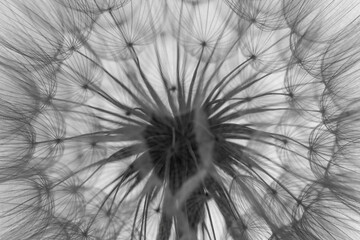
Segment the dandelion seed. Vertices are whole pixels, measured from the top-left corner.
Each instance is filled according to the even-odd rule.
[[[317,3],[306,0],[302,0],[298,1],[291,1],[287,2],[283,1],[283,5],[284,17],[289,25],[297,35],[304,36],[308,41],[323,42],[330,41],[339,37],[345,37],[348,32],[353,30],[359,20],[356,12],[360,5],[356,2],[349,2],[349,4],[344,4],[340,1]]]
[[[1,5],[2,16],[0,44],[1,46],[1,64],[20,70],[29,66],[39,69],[49,65],[54,61],[63,59],[63,55],[68,51],[68,46],[64,45],[65,36],[65,32],[61,23],[60,16],[58,11],[52,1],[39,1],[36,3],[26,3],[20,0],[14,1],[4,1]]]
[[[62,5],[72,10],[74,10],[88,14],[89,13],[94,13],[98,14],[107,10],[120,8],[124,6],[129,2],[131,1],[127,0],[94,0],[89,2],[87,1],[77,1],[75,2],[71,0],[55,0],[55,2],[57,2]]]
[[[47,227],[49,219],[51,219],[52,203],[51,197],[48,193],[49,183],[45,176],[42,176],[38,174],[34,175],[32,174],[27,177],[24,173],[23,176],[18,176],[18,178],[6,181],[1,184],[1,190],[2,194],[0,202],[1,206],[1,226],[2,236],[9,239],[17,239],[21,238],[26,239],[34,239],[37,235],[42,233]]]
[[[229,5],[238,16],[256,25],[260,29],[271,30],[275,30],[281,28],[285,28],[286,24],[285,19],[283,13],[283,4],[281,0],[269,1],[260,1],[262,0],[250,1],[246,0],[240,3],[240,2],[232,0],[225,0]]]

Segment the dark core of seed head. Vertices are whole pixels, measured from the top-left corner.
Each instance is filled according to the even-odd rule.
[[[197,172],[201,163],[199,159],[198,148],[198,143],[196,142],[196,138],[194,126],[194,111],[172,117],[153,115],[149,123],[143,132],[143,136],[149,150],[149,153],[154,170],[154,172],[160,180],[165,181],[169,184],[170,190],[174,193],[179,190],[183,183]]]

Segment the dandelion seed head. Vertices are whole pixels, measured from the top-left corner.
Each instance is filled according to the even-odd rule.
[[[360,235],[357,225],[359,221],[359,149],[358,50],[358,4],[354,1],[325,1],[317,4],[307,0],[288,1],[178,0],[161,1],[151,0],[102,0],[82,1],[58,0],[29,2],[18,0],[1,3],[2,20],[0,24],[0,213],[1,233],[6,239],[77,239],[108,240],[128,239],[187,240],[244,239],[253,240],[358,239]]]

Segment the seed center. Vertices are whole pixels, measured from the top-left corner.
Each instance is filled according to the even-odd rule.
[[[144,137],[149,150],[152,165],[153,163],[154,172],[162,181],[166,181],[171,191],[175,193],[187,179],[194,175],[198,170],[199,163],[198,146],[195,135],[194,128],[194,112],[190,112],[175,117],[153,116],[149,124],[144,131]]]

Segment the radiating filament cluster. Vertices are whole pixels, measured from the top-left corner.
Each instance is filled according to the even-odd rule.
[[[360,239],[360,166],[359,162],[360,126],[359,70],[360,54],[360,3],[353,1],[329,0],[316,2],[309,0],[83,0],[2,0],[0,6],[0,239],[19,240],[45,239],[64,240],[146,240],[335,240]]]

